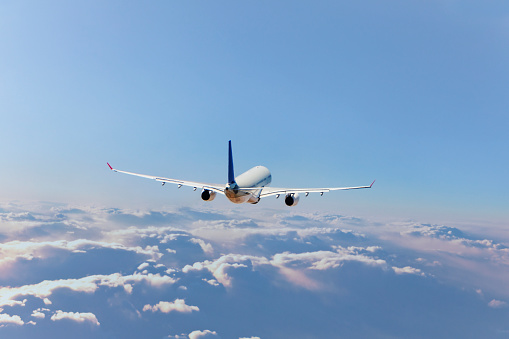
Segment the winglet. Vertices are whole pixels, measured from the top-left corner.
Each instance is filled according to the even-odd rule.
[[[229,140],[229,147],[228,166],[228,183],[231,184],[235,183],[234,169],[233,162],[232,151],[231,140]]]
[[[107,162],[108,167],[109,165],[110,170],[113,170],[112,166]]]
[[[369,187],[370,189],[372,187],[376,180],[376,178],[371,184]]]

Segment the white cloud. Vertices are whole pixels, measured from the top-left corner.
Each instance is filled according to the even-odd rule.
[[[126,293],[131,294],[133,290],[133,286],[130,284],[124,284],[123,287],[126,292]]]
[[[36,309],[38,310],[34,310],[31,315],[33,317],[41,319],[44,319],[46,315],[44,314],[46,313],[41,312],[41,309]]]
[[[217,333],[214,331],[206,330],[202,331],[198,330],[192,331],[194,332],[189,333],[189,339],[198,339],[210,337],[215,336],[217,336]]]
[[[408,266],[401,268],[393,266],[392,268],[395,273],[398,274],[409,274],[424,275],[424,273],[422,273],[420,269],[415,268]]]
[[[15,315],[11,316],[11,315],[0,313],[0,325],[24,325],[24,321],[19,317],[21,316]]]
[[[288,266],[292,266],[304,264],[307,268],[317,270],[325,270],[339,267],[344,261],[358,261],[373,266],[378,266],[385,267],[387,261],[380,259],[372,258],[362,254],[357,254],[359,247],[349,248],[344,248],[340,246],[336,246],[336,252],[328,251],[320,251],[300,253],[295,253],[285,252],[274,255],[270,263],[277,267]]]
[[[229,255],[224,255],[213,261],[208,261],[194,263],[192,266],[188,265],[185,266],[182,271],[186,273],[190,271],[198,271],[203,269],[207,269],[211,272],[218,282],[222,284],[226,287],[231,287],[232,282],[231,277],[227,274],[228,269],[233,268],[248,267],[247,265],[242,263],[243,262],[250,261],[254,265],[270,264],[267,258],[261,257],[245,255],[227,254]]]
[[[51,256],[51,252],[47,249],[60,249],[75,253],[86,253],[85,250],[89,250],[97,248],[107,248],[117,250],[129,251],[149,256],[153,259],[158,259],[162,257],[157,246],[147,246],[143,248],[139,246],[125,246],[121,244],[112,242],[94,241],[83,239],[71,241],[64,240],[35,242],[33,241],[12,241],[0,244],[0,252],[2,256],[0,260],[0,267],[11,264],[18,259],[32,260],[35,258],[45,258]]]
[[[171,241],[177,240],[181,237],[190,237],[184,230],[171,227],[156,227],[152,226],[144,228],[132,226],[126,229],[114,230],[105,233],[105,238],[113,240],[116,242],[122,241],[129,242],[136,239],[153,238],[159,240],[160,244],[165,244]]]
[[[149,266],[149,263],[145,262],[141,264],[137,267],[137,270],[141,270],[140,271]]]
[[[401,235],[408,235],[416,237],[425,237],[444,240],[450,243],[460,244],[468,247],[483,248],[503,251],[507,250],[507,246],[495,242],[495,241],[488,239],[477,239],[467,234],[456,228],[439,225],[417,224],[412,224],[410,230],[401,231]]]
[[[336,252],[328,251],[322,251],[299,253],[294,253],[286,252],[275,254],[271,260],[260,256],[256,256],[232,254],[224,255],[213,261],[196,262],[192,265],[186,265],[182,270],[184,273],[206,269],[210,271],[217,281],[226,287],[232,287],[232,279],[228,273],[231,268],[247,268],[249,263],[255,268],[261,265],[271,265],[279,269],[281,274],[286,277],[289,281],[306,288],[315,289],[320,286],[305,274],[303,270],[307,269],[314,270],[324,270],[336,268],[346,261],[357,261],[372,266],[386,267],[386,261],[381,259],[373,258],[357,252],[361,249],[368,252],[376,250],[371,247],[369,251],[361,247],[356,247],[347,249],[340,246],[336,246]]]
[[[488,305],[489,307],[494,308],[502,308],[507,306],[507,302],[502,301],[494,299],[488,303]]]
[[[111,309],[117,321],[114,336],[122,337],[119,320],[144,319],[143,325],[133,324],[134,328],[150,337],[161,336],[166,332],[153,323],[156,318],[150,312],[171,312],[165,317],[173,317],[188,309],[196,320],[181,324],[171,338],[196,338],[219,335],[209,330],[190,332],[197,328],[210,328],[208,311],[217,312],[218,329],[230,321],[232,300],[237,304],[253,302],[272,303],[279,314],[293,314],[291,307],[304,300],[310,308],[323,308],[324,312],[342,312],[352,306],[351,300],[365,300],[357,279],[364,279],[361,286],[366,288],[381,281],[397,287],[405,274],[424,275],[437,278],[427,279],[423,293],[429,292],[426,287],[454,277],[465,281],[450,281],[436,288],[461,288],[468,292],[455,297],[476,298],[479,315],[490,306],[492,311],[503,316],[507,311],[507,286],[509,250],[484,236],[470,239],[453,229],[431,227],[429,232],[405,233],[408,223],[397,226],[390,224],[356,226],[355,221],[339,216],[282,212],[275,215],[266,209],[250,212],[246,210],[216,212],[215,218],[226,220],[210,221],[206,217],[184,214],[175,222],[181,230],[171,227],[146,227],[149,220],[138,223],[135,218],[116,221],[100,209],[74,216],[62,211],[65,227],[75,223],[73,233],[53,232],[51,216],[29,212],[7,216],[9,220],[8,231],[1,225],[4,242],[0,244],[0,268],[9,273],[9,265],[18,261],[32,268],[34,264],[23,261],[37,259],[41,266],[30,272],[30,278],[4,276],[0,294],[0,306],[22,306],[25,296],[29,301],[25,304],[54,302],[53,310],[70,310],[63,299],[54,294],[58,288],[67,288],[69,293],[97,293],[90,301]],[[44,323],[40,319],[85,319],[78,313],[58,311],[54,314],[46,309],[27,310],[20,316],[3,315],[13,323]],[[266,327],[231,325],[232,338],[260,339],[247,333],[270,338],[270,329],[280,322],[281,334],[290,326],[284,319],[268,319],[269,314],[260,314],[262,320],[275,322]],[[91,264],[93,250],[110,249],[114,259],[118,251],[131,251],[118,256],[125,266],[102,265],[97,271]],[[76,277],[74,271],[66,270],[69,263],[66,257],[74,252],[80,263],[87,263],[86,277]],[[368,327],[374,324],[362,312],[344,312],[349,322],[363,321]],[[438,300],[430,309],[442,315],[449,310],[454,300]],[[433,328],[448,328],[444,317],[436,317]],[[399,333],[385,327],[379,328],[381,335],[397,337]],[[58,253],[66,262],[60,268],[57,260],[43,261]],[[50,273],[55,280],[42,280],[49,275],[42,271],[49,264],[55,264]],[[238,282],[242,289],[212,288],[204,283],[230,287]],[[138,268],[133,274],[115,273],[126,267]],[[331,337],[327,324],[323,323],[323,337]],[[398,290],[389,288],[388,293],[398,301]],[[305,294],[292,287],[289,283],[309,289]],[[152,214],[138,211],[131,214],[141,218]],[[345,273],[349,262],[357,264],[354,270]],[[378,304],[371,309],[375,315],[382,310]],[[183,296],[189,301],[192,293],[194,305],[186,305]],[[417,289],[410,280],[408,289],[413,292]],[[339,229],[348,223],[353,231]],[[455,317],[462,320],[466,316],[460,311]],[[98,314],[103,328],[107,321]],[[172,295],[172,299],[160,298],[161,295]],[[506,325],[493,322],[499,329]],[[166,288],[179,280],[178,286]],[[245,218],[244,213],[258,216]],[[81,322],[95,323],[92,318]],[[26,225],[38,227],[30,231]],[[313,312],[303,308],[300,313]],[[224,301],[223,307],[214,301]],[[78,226],[87,231],[79,233]],[[75,279],[66,279],[71,273]],[[255,284],[261,288],[248,288]],[[369,235],[358,234],[359,230]]]
[[[195,238],[191,238],[190,241],[191,242],[199,245],[206,254],[213,254],[214,250],[211,244],[210,243],[206,243],[204,240]]]
[[[190,313],[194,311],[199,311],[199,308],[197,306],[193,306],[187,305],[183,299],[177,299],[173,302],[161,301],[157,304],[152,306],[148,304],[143,307],[143,311],[150,311],[154,312],[159,311],[163,313],[169,313],[173,311],[183,313]]]
[[[208,280],[204,278],[205,279],[201,279],[204,281],[213,286],[220,286],[219,282],[217,280],[213,279]]]
[[[100,324],[96,317],[93,313],[88,312],[84,313],[74,312],[64,312],[60,310],[57,310],[55,314],[52,315],[51,320],[54,321],[60,321],[58,320],[68,319],[79,323],[83,323],[88,322],[94,325],[99,326]]]
[[[76,292],[91,293],[95,292],[99,286],[116,287],[122,286],[129,294],[133,287],[124,287],[129,283],[145,282],[152,286],[158,287],[169,284],[174,284],[177,280],[169,276],[157,274],[144,274],[136,273],[132,275],[123,276],[119,273],[115,273],[110,275],[94,275],[78,279],[46,280],[40,283],[31,285],[26,285],[18,287],[0,287],[0,306],[8,306],[21,305],[24,303],[15,299],[20,296],[33,296],[42,299],[45,304],[52,304],[48,298],[57,288],[67,288]]]
[[[365,247],[353,246],[349,246],[348,245],[347,250],[352,253],[357,253],[368,252],[373,253],[377,251],[383,249],[379,246],[371,246]],[[339,248],[341,249],[343,247],[339,246],[331,246],[336,249]]]

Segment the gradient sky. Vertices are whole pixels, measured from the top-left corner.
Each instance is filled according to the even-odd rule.
[[[507,221],[509,197],[505,185],[508,173],[509,81],[509,4],[505,1],[429,1],[425,2],[391,1],[322,1],[318,3],[306,1],[153,1],[147,4],[133,1],[89,1],[80,3],[63,1],[3,1],[0,7],[0,78],[2,167],[0,199],[39,200],[149,206],[203,204],[190,189],[177,192],[142,179],[116,175],[107,170],[106,161],[121,169],[183,179],[223,183],[226,179],[227,140],[232,139],[237,173],[261,163],[273,172],[273,186],[292,187],[363,185],[377,179],[375,190],[354,192],[338,192],[301,201],[299,208],[338,210],[373,217],[403,217],[435,222],[480,220],[500,225]],[[262,201],[264,206],[285,208],[281,201]]]

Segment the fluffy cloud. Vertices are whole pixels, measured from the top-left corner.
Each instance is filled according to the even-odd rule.
[[[363,254],[357,253],[360,251],[374,252],[377,248],[371,247],[367,250],[360,247],[344,248],[340,246],[336,246],[336,252],[328,251],[322,251],[299,253],[294,253],[286,252],[275,254],[271,259],[259,256],[239,255],[234,254],[224,255],[213,261],[196,262],[192,265],[186,265],[182,270],[184,273],[206,269],[214,276],[217,281],[226,287],[232,287],[232,278],[228,273],[230,269],[256,267],[264,265],[270,265],[278,269],[289,281],[301,286],[317,289],[318,285],[306,276],[302,269],[317,270],[326,270],[340,267],[343,262],[348,261],[357,261],[372,266],[378,266],[386,269],[386,261],[381,259],[369,257]],[[207,279],[203,279],[212,285]]]
[[[137,270],[141,270],[140,271],[146,268],[150,265],[150,264],[146,262],[141,264],[137,267]]]
[[[191,242],[199,245],[206,254],[213,254],[214,250],[211,244],[210,243],[206,243],[205,241],[201,239],[191,238],[190,241]]]
[[[53,321],[57,321],[61,320],[66,319],[80,323],[86,323],[84,322],[90,323],[94,325],[99,326],[100,324],[96,317],[93,313],[85,312],[87,313],[71,312],[64,312],[60,310],[57,310],[55,314],[52,315],[51,320]]]
[[[50,311],[49,309],[43,308],[39,308],[35,310],[34,309],[31,315],[33,317],[41,319],[44,319],[46,315],[43,311]]]
[[[0,326],[9,325],[20,325],[18,326],[24,325],[24,321],[18,315],[14,315],[12,316],[4,313],[0,313]]]
[[[392,268],[395,273],[398,274],[409,274],[424,275],[421,271],[420,269],[415,268],[408,266],[402,268],[396,267],[393,266]]]
[[[508,248],[506,245],[498,243],[492,240],[484,238],[479,238],[468,234],[456,228],[441,225],[419,224],[412,225],[410,230],[405,230],[400,233],[404,235],[409,235],[417,237],[426,237],[445,240],[451,243],[460,244],[470,247],[485,248],[489,248],[495,250],[500,250],[507,252]]]
[[[346,249],[339,246],[336,248],[336,252],[326,251],[321,251],[301,253],[292,253],[286,252],[274,255],[271,261],[273,265],[278,267],[285,266],[304,264],[310,269],[319,270],[325,270],[339,267],[343,261],[358,261],[373,266],[381,266],[385,267],[387,261],[380,259],[372,258],[365,255],[355,253],[358,248],[350,249]]]
[[[214,279],[206,280],[208,279],[201,279],[204,281],[213,286],[218,286],[220,285],[218,281]]]
[[[270,263],[268,259],[261,257],[246,255],[240,255],[231,254],[227,255],[224,255],[216,260],[212,261],[197,262],[192,265],[187,265],[181,270],[185,273],[192,271],[198,271],[204,269],[210,271],[217,281],[227,287],[231,287],[232,283],[232,279],[228,274],[228,270],[242,267],[247,268],[248,266],[243,262],[248,262],[252,265],[266,265]]]
[[[173,302],[161,301],[157,304],[152,306],[148,304],[143,307],[143,311],[150,311],[154,312],[159,311],[163,313],[177,312],[184,313],[190,313],[193,311],[199,311],[199,308],[197,306],[193,306],[187,305],[183,299],[177,299]]]
[[[212,337],[216,337],[217,335],[218,334],[214,331],[206,330],[202,331],[198,330],[196,330],[190,333],[189,334],[189,339],[199,339]]]
[[[31,324],[45,337],[64,338],[68,335],[67,329],[82,323],[93,325],[80,327],[84,337],[127,337],[132,335],[158,337],[168,336],[168,323],[172,323],[173,338],[217,337],[246,338],[245,334],[257,334],[249,339],[287,336],[294,338],[338,336],[356,338],[379,336],[408,337],[421,333],[439,337],[444,329],[453,337],[475,336],[498,337],[507,327],[504,321],[509,314],[506,302],[509,254],[501,236],[496,241],[484,236],[474,236],[455,228],[406,222],[374,224],[357,218],[323,213],[271,212],[266,209],[234,209],[223,211],[176,210],[167,212],[59,206],[53,207],[44,206],[24,211],[21,205],[14,211],[4,206],[0,251],[0,308],[0,336],[8,336],[5,331],[17,330],[22,338],[30,337],[29,326],[12,326]],[[217,332],[209,330],[192,331],[197,328],[210,328],[211,323]],[[422,314],[435,314],[433,318],[422,320]],[[164,313],[165,322],[151,312]],[[293,320],[307,318],[307,326]]]
[[[156,260],[162,256],[157,246],[147,246],[144,248],[137,246],[132,247],[121,245],[123,244],[88,240],[84,239],[79,239],[72,241],[61,240],[55,241],[44,241],[40,242],[28,241],[13,241],[0,244],[0,252],[2,256],[0,259],[0,266],[13,263],[17,259],[33,260],[35,258],[44,258],[50,256],[49,250],[54,249],[59,249],[77,253],[84,253],[88,250],[99,248],[107,248],[115,250],[129,251],[148,256]]]
[[[143,274],[137,273],[130,275],[123,276],[119,273],[115,273],[110,275],[94,275],[77,279],[46,280],[36,284],[17,287],[0,287],[0,306],[12,306],[24,303],[17,300],[20,296],[31,296],[42,299],[46,304],[51,304],[50,300],[46,301],[52,294],[56,290],[62,288],[67,288],[75,292],[92,293],[96,291],[99,286],[116,287],[120,286],[128,290],[132,287],[129,283],[145,282],[152,286],[160,286],[168,284],[172,284],[177,281],[172,277],[158,274]],[[127,284],[129,287],[125,287]]]

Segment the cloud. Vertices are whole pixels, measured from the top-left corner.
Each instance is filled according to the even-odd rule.
[[[202,331],[198,330],[196,330],[190,333],[189,334],[189,339],[199,339],[212,337],[216,337],[217,335],[218,334],[214,331],[206,330]]]
[[[0,260],[0,267],[7,264],[12,264],[18,259],[32,260],[35,258],[47,258],[53,254],[48,250],[54,249],[58,249],[76,253],[86,253],[86,251],[97,248],[107,248],[115,250],[129,251],[148,256],[153,259],[158,259],[162,256],[157,246],[147,246],[143,248],[140,246],[125,246],[118,243],[114,243],[98,241],[94,241],[82,239],[71,241],[62,240],[54,241],[44,241],[40,242],[28,241],[13,241],[0,244],[0,252],[3,256]]]
[[[279,269],[280,273],[290,281],[297,285],[313,289],[318,288],[318,284],[307,276],[303,270],[307,269],[318,271],[339,268],[343,262],[350,261],[357,261],[372,266],[386,267],[386,261],[382,259],[372,258],[366,255],[357,253],[360,251],[373,252],[376,250],[372,247],[367,250],[360,247],[344,248],[340,246],[336,246],[336,252],[328,251],[322,251],[298,253],[285,252],[276,254],[270,259],[262,256],[256,256],[232,254],[224,255],[213,261],[196,262],[192,265],[187,265],[181,270],[185,273],[193,271],[199,271],[205,269],[211,272],[217,281],[226,287],[232,287],[232,279],[228,272],[232,269],[253,267],[254,268],[265,265],[269,265]]]
[[[217,281],[226,287],[231,287],[232,283],[232,279],[228,274],[229,269],[242,268],[240,267],[246,268],[249,266],[244,263],[249,262],[252,266],[269,264],[269,260],[263,257],[244,255],[228,254],[230,255],[224,255],[213,261],[196,262],[192,265],[187,265],[181,270],[185,273],[192,271],[198,271],[206,269],[211,272]]]
[[[7,325],[20,325],[18,326],[24,325],[24,321],[18,315],[14,315],[12,316],[4,313],[0,313],[0,326]]]
[[[190,313],[194,311],[199,311],[199,308],[196,306],[185,305],[185,300],[181,299],[177,299],[173,302],[161,301],[157,304],[152,306],[148,304],[143,307],[143,311],[150,311],[154,312],[159,311],[163,313],[177,312],[184,313]]]
[[[61,320],[66,319],[80,323],[84,323],[87,322],[97,326],[101,325],[100,324],[96,317],[93,313],[85,312],[87,313],[71,312],[64,312],[60,310],[57,310],[55,314],[52,315],[51,320],[53,321],[57,321]]]
[[[12,306],[22,304],[24,302],[16,300],[19,296],[31,296],[42,299],[47,304],[51,304],[49,298],[55,290],[62,288],[67,288],[75,292],[92,293],[96,291],[100,286],[115,287],[121,286],[128,291],[133,287],[130,284],[134,283],[145,282],[152,286],[161,286],[175,283],[177,280],[169,276],[157,274],[145,274],[137,273],[130,275],[123,276],[118,273],[107,275],[94,275],[77,279],[46,280],[37,284],[25,285],[18,287],[0,287],[0,306]]]
[[[500,237],[474,236],[457,228],[408,222],[375,224],[358,218],[325,213],[275,212],[265,209],[231,209],[212,213],[181,210],[167,212],[84,207],[77,210],[64,204],[57,207],[4,209],[0,250],[0,307],[5,321],[0,326],[10,325],[22,338],[30,337],[31,326],[14,327],[14,323],[31,324],[45,337],[64,338],[82,322],[93,326],[79,326],[84,337],[168,336],[168,323],[175,338],[218,337],[218,333],[228,338],[313,337],[413,337],[417,334],[440,336],[445,331],[453,337],[495,337],[505,329],[509,311],[505,299],[509,262],[509,250]],[[214,330],[192,331],[197,328],[210,328],[212,323]],[[433,318],[423,320],[422,314],[434,314]],[[296,323],[293,319],[307,319],[306,324]]]
[[[402,268],[396,267],[393,266],[392,268],[395,273],[398,274],[409,274],[424,275],[424,273],[422,273],[420,269],[415,268],[408,266]]]
[[[213,286],[220,286],[219,282],[217,280],[213,279],[208,280],[206,279],[201,279],[204,281]]]
[[[293,253],[285,252],[274,255],[271,261],[272,265],[279,267],[284,266],[304,264],[310,269],[319,270],[325,270],[339,267],[343,261],[358,261],[373,266],[380,266],[385,267],[386,261],[382,259],[372,258],[362,254],[358,254],[357,252],[359,248],[344,248],[339,245],[336,249],[336,252],[328,251],[322,251],[299,253]]]
[[[473,236],[462,231],[457,228],[440,225],[420,224],[416,225],[412,225],[412,229],[403,231],[400,233],[404,235],[409,235],[417,237],[425,237],[446,240],[451,243],[461,244],[468,247],[489,248],[496,250],[507,250],[508,248],[506,245],[498,243],[493,240],[480,238]]]
[[[191,242],[199,245],[205,253],[210,255],[213,254],[214,250],[211,244],[210,243],[206,243],[205,241],[201,239],[191,238],[190,241]]]
[[[39,308],[35,310],[34,309],[31,315],[33,317],[41,319],[44,319],[46,315],[43,311],[50,311],[49,309],[43,308]]]
[[[141,271],[142,270],[145,268],[147,268],[149,265],[150,264],[146,262],[141,264],[137,267],[137,270]]]
[[[493,299],[488,304],[489,307],[494,308],[500,308],[505,307],[507,306],[507,302],[502,301]]]
[[[390,224],[385,227],[393,232],[386,231],[379,236],[390,243],[392,250],[399,250],[410,253],[416,257],[415,261],[423,265],[419,269],[423,270],[423,275],[435,277],[440,280],[456,286],[471,289],[482,288],[483,292],[492,293],[499,297],[508,297],[509,293],[506,287],[509,276],[509,248],[504,243],[467,233],[457,228],[438,225],[407,223]],[[401,265],[394,262],[396,267],[407,266],[410,262]]]

